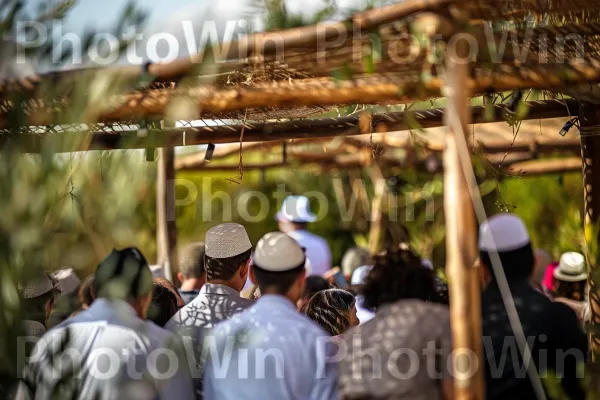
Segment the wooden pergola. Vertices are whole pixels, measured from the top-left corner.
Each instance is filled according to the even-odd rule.
[[[320,165],[325,168],[357,168],[383,164],[420,168],[419,160],[399,160],[392,157],[375,158],[361,150],[373,141],[391,148],[413,146],[399,131],[445,127],[436,140],[426,141],[426,152],[443,158],[444,201],[447,238],[447,274],[449,278],[453,338],[455,349],[467,349],[482,357],[478,277],[475,269],[477,224],[485,218],[470,158],[475,151],[504,167],[536,173],[571,171],[583,167],[586,227],[597,223],[600,210],[600,196],[595,193],[600,175],[600,135],[597,135],[600,73],[600,3],[589,0],[470,0],[408,0],[388,6],[359,13],[344,21],[251,35],[218,49],[208,49],[192,57],[168,63],[64,71],[0,82],[0,147],[17,145],[26,152],[131,149],[146,149],[150,159],[158,151],[157,215],[159,262],[167,265],[170,278],[177,272],[176,229],[174,214],[174,179],[176,170],[204,171],[238,169],[238,164],[206,164],[203,152],[175,158],[173,147],[203,144],[241,143],[217,148],[213,159],[285,143],[285,158],[244,168],[277,168],[291,163]],[[525,120],[554,122],[555,137],[515,136],[513,141],[485,139],[487,127],[508,121],[513,128]],[[469,375],[455,374],[456,399],[483,399],[483,375]],[[340,136],[347,149],[327,155],[297,150],[298,144]],[[600,292],[595,281],[589,279],[592,326],[600,325]],[[350,116],[328,117],[336,108],[359,104],[362,110]],[[409,107],[405,105],[445,97],[444,108]],[[579,138],[574,129],[564,138],[558,134],[563,124],[577,119],[582,133]],[[10,122],[16,119],[31,127],[25,132],[15,132]],[[545,159],[539,155],[559,152],[577,156]],[[600,350],[600,337],[595,329],[591,335],[594,351]],[[473,143],[471,123],[484,130]],[[543,100],[528,99],[533,90],[543,92]],[[596,260],[590,260],[590,278],[596,272]],[[93,95],[79,89],[83,86],[97,88]],[[474,97],[483,105],[470,105]],[[206,121],[201,127],[189,121]],[[454,365],[460,371],[462,360]]]

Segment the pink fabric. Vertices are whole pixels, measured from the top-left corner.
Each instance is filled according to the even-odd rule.
[[[545,288],[551,291],[555,290],[554,289],[554,271],[558,266],[559,262],[554,262],[556,263],[549,264],[546,268],[545,274],[543,279],[542,284]]]

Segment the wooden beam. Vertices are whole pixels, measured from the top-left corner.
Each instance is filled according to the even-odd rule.
[[[448,130],[446,137],[446,148],[444,152],[444,202],[446,233],[446,273],[449,278],[450,313],[453,347],[455,351],[453,380],[454,388],[454,400],[484,400],[482,368],[476,368],[476,373],[472,375],[461,372],[473,369],[472,353],[477,356],[478,365],[483,365],[482,349],[477,346],[479,342],[476,338],[482,335],[473,324],[473,319],[482,317],[473,315],[475,308],[473,304],[480,301],[480,296],[474,296],[474,275],[471,270],[477,257],[476,240],[477,236],[475,217],[471,196],[471,188],[467,179],[467,173],[461,161],[460,152],[467,149],[459,144],[469,139],[457,135],[465,136],[472,117],[469,107],[469,100],[473,92],[469,84],[470,68],[468,64],[457,61],[457,57],[465,59],[469,52],[464,40],[456,45],[456,54],[448,54],[445,61],[446,75],[446,92],[448,96],[446,119]]]
[[[584,194],[584,224],[585,238],[589,248],[597,248],[600,241],[597,230],[600,217],[600,136],[594,134],[600,124],[600,111],[596,105],[582,101],[579,110],[579,120],[581,128],[581,147]],[[600,283],[598,278],[600,270],[599,254],[588,254],[588,296],[591,328],[589,335],[590,340],[592,361],[597,363],[600,359],[600,332],[598,328],[600,324]]]
[[[174,165],[175,157],[173,148],[162,148],[158,150],[157,181],[156,185],[157,197],[156,205],[157,209],[156,215],[157,221],[157,264],[163,266],[166,278],[170,281],[176,284],[178,283],[177,274],[179,271],[178,264],[177,241],[176,211],[175,206],[175,170]]]
[[[510,167],[505,169],[506,173],[516,176],[520,176],[524,177],[529,176],[533,176],[545,174],[557,174],[569,172],[577,172],[581,171],[581,158],[577,157],[572,157],[568,158],[564,158],[540,160],[524,161],[511,164]]]
[[[129,149],[155,147],[169,147],[215,143],[234,143],[239,141],[242,125],[172,128],[161,131],[151,131],[145,136],[138,135],[138,131],[87,132],[83,131],[69,132],[50,135],[30,135],[23,151],[38,153],[43,149],[56,152],[94,150]],[[244,130],[244,142],[279,141],[293,139],[314,139],[337,136],[347,136],[414,129],[414,122],[422,128],[443,127],[444,108],[435,109],[396,112],[335,118],[309,119],[275,123],[247,123]],[[575,100],[528,102],[529,113],[524,119],[540,119],[569,116],[578,111]],[[484,106],[475,106],[471,108],[471,117],[475,123],[490,123],[504,121],[506,109],[506,105],[495,105],[492,119],[485,119],[486,110]],[[567,142],[578,151],[578,140],[561,138],[536,141],[537,150],[541,152],[554,148],[563,148]],[[487,153],[507,151],[506,141],[496,143],[485,143],[481,149]],[[513,146],[513,151],[527,151],[532,142],[517,141]],[[7,136],[0,135],[0,143],[9,140]],[[20,141],[26,136],[20,135]],[[202,157],[196,156],[197,160]]]

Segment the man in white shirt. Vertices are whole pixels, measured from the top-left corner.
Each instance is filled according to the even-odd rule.
[[[82,399],[118,399],[193,398],[194,394],[190,371],[180,341],[169,332],[144,319],[151,299],[152,277],[147,261],[135,247],[119,251],[115,250],[98,266],[94,279],[94,288],[97,298],[88,309],[62,323],[42,337],[34,349],[23,376],[28,388],[20,387],[19,397],[41,399],[59,398]]]
[[[295,305],[302,293],[305,279],[305,255],[298,243],[283,233],[275,232],[266,235],[258,242],[251,271],[251,278],[260,288],[262,295],[252,307],[217,325],[206,339],[204,345],[204,353],[209,355],[204,369],[204,398],[208,400],[271,399],[284,400],[288,399],[314,400],[337,399],[335,366],[327,362],[331,349],[330,336],[306,316],[297,312]]]
[[[278,212],[276,217],[279,223],[279,227],[280,231],[287,234],[296,240],[305,250],[312,269],[310,273],[316,275],[322,275],[331,269],[332,258],[330,249],[325,239],[308,231],[307,227],[309,223],[313,222],[318,218],[310,210],[310,206],[309,199],[305,196],[289,196],[284,201],[280,212]]]
[[[169,330],[176,331],[185,336],[199,340],[204,329],[211,328],[219,322],[228,318],[252,305],[253,301],[241,297],[240,293],[247,279],[252,247],[250,240],[243,226],[235,223],[225,223],[214,227],[207,231],[205,239],[205,266],[207,281],[202,287],[198,296],[174,315],[165,327]]]

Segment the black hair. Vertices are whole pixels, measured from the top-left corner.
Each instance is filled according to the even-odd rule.
[[[300,311],[318,324],[332,336],[336,336],[345,332],[351,325],[351,318],[350,314],[352,309],[355,305],[356,299],[352,294],[344,290],[338,289],[328,289],[317,292],[313,295],[308,302],[304,304]]]
[[[238,271],[241,265],[245,264],[250,259],[252,250],[251,248],[246,251],[238,255],[225,258],[213,258],[206,255],[204,256],[205,260],[205,267],[208,281],[217,280],[227,281],[232,279]]]
[[[533,272],[535,264],[535,258],[531,244],[527,243],[525,246],[511,251],[502,251],[497,253],[502,265],[505,275],[508,280],[528,280]],[[480,264],[490,272],[492,279],[495,279],[495,275],[492,268],[492,258],[490,252],[482,250],[480,252]]]
[[[139,298],[142,298],[150,294],[152,290],[152,275],[147,261],[141,252],[137,248],[132,247],[121,250],[114,250],[98,265],[93,282],[93,291],[96,298],[102,297],[132,301]]]
[[[361,290],[364,297],[364,306],[369,309],[375,310],[385,304],[393,303],[402,299],[417,299],[434,302],[443,303],[437,290],[434,272],[422,266],[422,260],[404,245],[399,245],[375,256],[375,264],[369,273]]]
[[[79,289],[78,294],[79,301],[82,308],[86,308],[90,306],[94,300],[95,296],[93,291],[93,287],[94,277],[89,275],[82,283]]]
[[[47,312],[46,306],[49,301],[52,305],[59,293],[54,289],[36,297],[30,298],[22,299],[23,319],[36,321],[46,326]]]
[[[253,267],[255,277],[261,293],[266,293],[268,288],[276,293],[282,295],[286,294],[300,275],[305,274],[305,268],[303,263],[302,265],[291,270],[282,272],[273,272],[262,269],[255,265]]]
[[[152,298],[150,306],[148,310],[148,320],[163,328],[167,323],[178,311],[177,302],[177,298],[171,288],[165,284],[163,280],[155,279],[154,278],[152,286]]]
[[[319,275],[311,275],[306,278],[303,292],[302,297],[304,299],[309,299],[316,293],[320,291],[329,289],[331,286],[326,279]]]
[[[201,278],[205,272],[204,262],[205,246],[203,242],[190,243],[182,250],[179,261],[179,268],[185,279]]]

